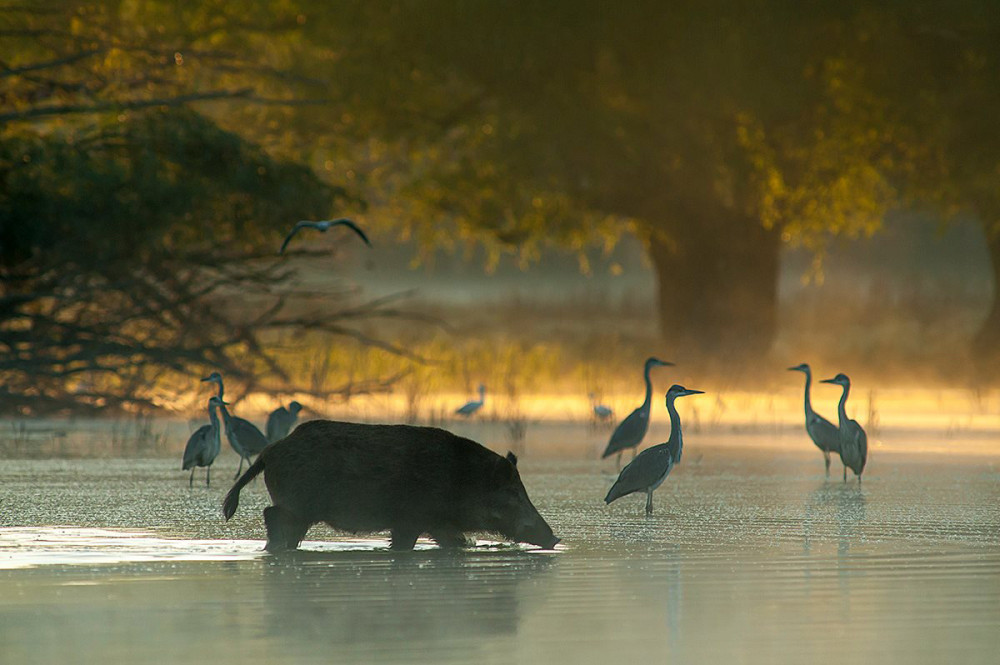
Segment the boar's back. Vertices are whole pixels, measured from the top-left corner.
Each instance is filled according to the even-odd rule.
[[[265,481],[275,504],[287,508],[310,522],[325,521],[338,528],[353,531],[377,531],[400,524],[445,525],[461,528],[481,491],[505,477],[499,470],[506,460],[478,443],[436,428],[401,425],[374,425],[318,420],[302,424],[289,436],[265,449]]]

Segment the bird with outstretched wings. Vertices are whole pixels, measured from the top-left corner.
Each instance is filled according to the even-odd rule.
[[[332,220],[312,221],[305,220],[298,221],[294,227],[286,237],[278,253],[283,254],[290,241],[301,230],[307,228],[312,228],[324,232],[336,226],[345,226],[350,229],[362,239],[367,246],[371,247],[371,243],[364,232],[356,223],[346,217]]]

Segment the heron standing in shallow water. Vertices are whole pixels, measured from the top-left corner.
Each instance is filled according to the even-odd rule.
[[[291,401],[287,409],[283,406],[276,409],[269,414],[266,426],[266,436],[269,442],[274,442],[287,436],[289,432],[294,425],[302,408],[301,404],[296,401]]]
[[[189,479],[189,487],[193,487],[193,475],[197,467],[206,467],[206,486],[210,486],[210,469],[212,464],[221,450],[221,436],[218,416],[215,410],[223,404],[219,397],[214,396],[209,399],[208,408],[210,424],[201,426],[192,434],[187,443],[183,455],[182,470],[192,469]]]
[[[666,407],[670,415],[671,425],[670,437],[666,443],[653,446],[643,451],[628,464],[621,472],[605,498],[605,503],[609,504],[619,498],[640,491],[645,491],[647,496],[645,509],[647,516],[653,513],[652,494],[667,477],[675,465],[680,462],[683,445],[680,419],[673,401],[678,397],[695,394],[703,394],[703,391],[688,389],[675,383],[666,393]]]
[[[310,228],[325,232],[335,226],[345,226],[350,229],[361,238],[366,245],[371,247],[371,243],[366,235],[352,220],[345,218],[341,218],[333,220],[313,221],[305,220],[297,222],[291,231],[286,237],[278,253],[283,254],[288,244],[297,233],[303,229]]]
[[[673,363],[660,360],[654,357],[649,357],[646,361],[644,367],[644,376],[646,387],[646,394],[643,404],[626,417],[617,427],[612,434],[605,450],[602,455],[602,459],[606,458],[613,454],[618,453],[617,468],[621,468],[621,460],[622,452],[628,448],[633,448],[633,459],[636,449],[646,434],[649,425],[652,388],[650,373],[651,369],[656,366],[673,366]]]
[[[243,461],[251,462],[250,458],[259,454],[268,444],[266,437],[257,427],[245,419],[231,416],[223,403],[219,405],[222,414],[226,436],[231,446],[240,456],[240,464],[234,478],[238,478],[241,474]]]
[[[241,417],[231,416],[225,406],[226,402],[223,401],[224,387],[222,376],[219,372],[212,372],[209,376],[202,379],[203,382],[213,382],[217,384],[219,389],[218,396],[220,403],[219,407],[223,415],[226,437],[234,451],[240,456],[240,465],[235,477],[239,476],[242,470],[242,464],[245,459],[250,464],[250,457],[259,454],[268,443],[267,437],[251,422]]]
[[[804,393],[805,427],[808,434],[818,448],[822,451],[825,462],[826,475],[829,476],[831,452],[839,453],[840,445],[840,434],[838,428],[829,421],[814,411],[811,405],[810,394],[810,388],[812,379],[810,366],[805,362],[794,367],[787,368],[791,371],[801,371],[806,375]]]
[[[845,405],[850,391],[851,382],[847,375],[839,373],[834,378],[820,381],[842,386],[843,392],[838,405],[839,429],[839,452],[844,468],[844,482],[846,482],[846,473],[848,467],[856,474],[859,484],[867,459],[867,435],[858,422],[847,417]]]
[[[455,411],[455,415],[470,416],[480,409],[484,405],[486,388],[482,383],[478,387],[479,399],[467,402],[467,403]]]
[[[613,410],[606,405],[597,402],[596,395],[593,393],[589,393],[588,396],[592,404],[592,411],[595,419],[602,422],[610,419],[613,414]]]

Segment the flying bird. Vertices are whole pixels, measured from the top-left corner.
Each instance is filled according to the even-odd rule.
[[[349,228],[361,238],[367,246],[371,247],[371,243],[365,233],[352,220],[345,218],[341,218],[333,220],[313,221],[302,220],[298,222],[286,237],[278,253],[283,254],[287,246],[294,236],[301,230],[305,228],[312,228],[324,232],[335,226],[345,226]]]
[[[810,366],[805,362],[794,367],[787,368],[791,371],[801,371],[806,375],[805,384],[804,398],[805,418],[805,427],[808,434],[823,454],[825,462],[826,475],[829,475],[831,452],[839,453],[840,443],[840,435],[838,427],[814,411],[811,405],[810,394],[810,387],[812,378]]]
[[[844,482],[847,478],[847,468],[851,468],[856,475],[859,483],[867,460],[867,435],[858,422],[847,417],[845,405],[850,391],[850,378],[846,375],[840,372],[834,378],[820,381],[842,386],[843,390],[838,406],[840,445],[839,452],[844,468]]]
[[[647,516],[653,513],[652,494],[662,483],[680,460],[683,446],[680,419],[673,402],[678,397],[695,394],[702,394],[703,391],[691,389],[675,384],[666,393],[666,407],[669,413],[671,422],[671,432],[667,442],[649,448],[643,451],[628,464],[622,471],[604,499],[609,504],[619,498],[643,490],[647,496],[645,509]]]
[[[647,433],[650,417],[650,407],[652,392],[652,386],[650,378],[650,370],[656,366],[673,366],[673,363],[660,360],[654,357],[650,357],[646,361],[644,367],[644,376],[646,387],[645,399],[642,405],[629,414],[617,427],[612,434],[608,444],[602,455],[602,459],[618,452],[617,466],[620,468],[622,452],[628,448],[632,448],[634,458],[635,450]]]

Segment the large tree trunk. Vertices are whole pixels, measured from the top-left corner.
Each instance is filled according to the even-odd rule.
[[[651,236],[649,250],[658,278],[658,301],[661,331],[670,352],[682,357],[716,358],[725,363],[758,358],[768,351],[776,332],[777,283],[779,270],[780,233],[763,228],[758,221],[748,216],[717,208],[712,212],[671,225],[664,234]]]
[[[993,360],[1000,358],[1000,229],[992,229],[987,226],[985,230],[988,247],[990,254],[994,279],[994,288],[992,308],[973,341],[973,350],[976,356]]]

